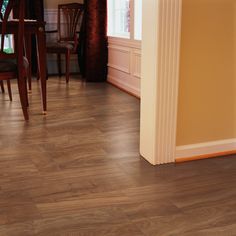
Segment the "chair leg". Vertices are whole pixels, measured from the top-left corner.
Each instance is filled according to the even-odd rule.
[[[30,119],[29,118],[27,107],[27,99],[28,101],[27,96],[28,96],[26,88],[27,86],[25,78],[23,76],[19,78],[18,79],[18,86],[20,98],[23,114],[26,121]]]
[[[7,82],[7,85],[9,97],[10,101],[12,101],[12,97],[11,84],[10,80],[8,78]]]
[[[57,57],[58,71],[59,76],[60,78],[62,74],[61,67],[61,54],[59,53],[58,52]]]
[[[69,81],[70,69],[70,51],[68,50],[66,54],[66,83],[70,82]]]
[[[5,93],[4,85],[3,81],[0,81],[0,84],[2,93]]]

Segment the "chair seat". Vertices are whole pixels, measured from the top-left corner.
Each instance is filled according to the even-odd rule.
[[[17,63],[16,59],[0,59],[0,73],[3,72],[16,72],[18,67],[17,68]],[[26,69],[30,66],[29,65],[28,61],[26,57],[24,57],[23,60],[23,64],[25,69]]]
[[[47,52],[52,52],[52,53],[56,52],[54,53],[59,52],[66,52],[68,50],[72,51],[73,49],[74,51],[74,44],[73,42],[69,43],[71,42],[48,42],[47,45]]]

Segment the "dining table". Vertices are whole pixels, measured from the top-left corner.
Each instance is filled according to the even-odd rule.
[[[25,19],[24,22],[25,43],[26,55],[29,63],[30,73],[30,77],[31,75],[31,41],[32,35],[35,35],[36,41],[37,55],[38,71],[40,80],[41,88],[41,97],[43,110],[43,114],[47,114],[47,85],[46,52],[46,45],[45,24],[47,24],[43,21]],[[7,33],[9,34],[13,34],[17,32],[18,23],[18,19],[13,19],[9,21],[8,20]],[[1,29],[1,21],[0,23],[0,31]],[[31,82],[30,84],[30,90],[31,88]]]

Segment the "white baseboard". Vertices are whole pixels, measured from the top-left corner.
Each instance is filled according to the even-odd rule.
[[[127,83],[123,82],[120,78],[116,78],[112,76],[108,75],[107,79],[107,83],[108,82],[121,89],[131,94],[132,94],[137,97],[140,98],[140,90],[138,88],[134,87]]]
[[[229,153],[234,152],[236,153],[236,139],[227,139],[225,140],[213,141],[211,142],[201,143],[189,145],[179,146],[176,147],[176,161],[180,160],[180,158],[183,162],[185,158],[188,159],[195,158],[208,155],[211,156],[217,156],[217,154]]]

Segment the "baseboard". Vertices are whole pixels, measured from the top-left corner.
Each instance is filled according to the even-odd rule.
[[[131,86],[125,83],[118,81],[120,80],[108,75],[107,80],[107,82],[120,89],[123,91],[124,91],[135,97],[140,98],[140,91],[138,89]]]
[[[195,144],[191,145],[177,146],[176,149],[176,159],[175,157],[176,162],[180,162],[191,161],[195,160],[211,158],[221,156],[236,154],[236,139],[225,139],[227,140],[222,140],[210,142]]]

